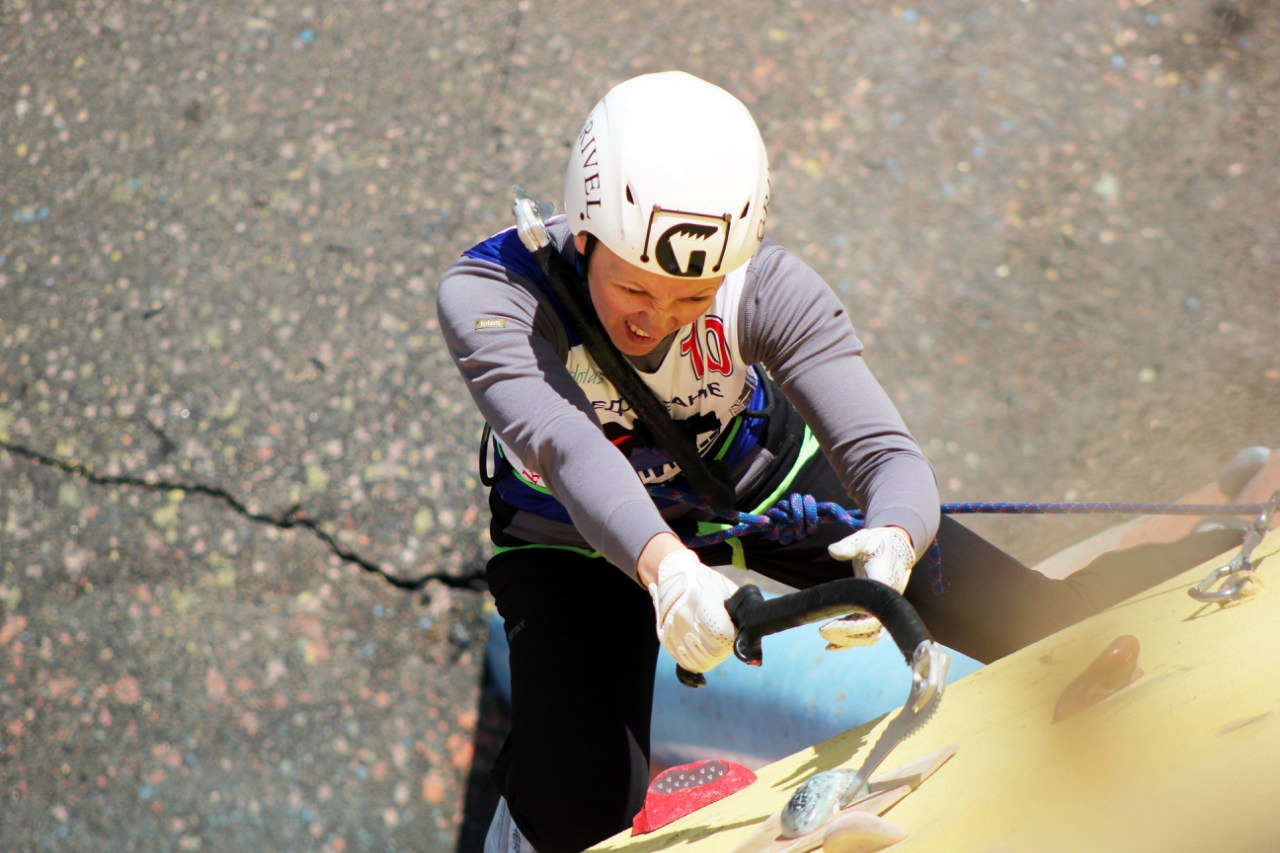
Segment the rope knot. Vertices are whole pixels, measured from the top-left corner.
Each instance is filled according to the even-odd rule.
[[[807,537],[817,530],[822,524],[817,502],[813,495],[794,493],[788,498],[781,499],[764,514],[769,520],[769,525],[762,531],[766,538],[784,545]]]

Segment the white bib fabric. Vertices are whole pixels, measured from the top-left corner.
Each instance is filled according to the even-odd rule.
[[[695,441],[700,454],[706,454],[751,399],[758,381],[756,371],[740,356],[738,320],[739,306],[746,279],[745,267],[727,275],[706,313],[692,324],[679,330],[660,365],[653,373],[636,372],[666,407],[675,421],[683,424]],[[681,472],[668,452],[656,444],[643,428],[637,432],[635,415],[589,355],[582,343],[570,348],[565,366],[591,402],[604,433],[626,456],[645,484],[666,482]],[[532,486],[545,490],[541,475],[525,466],[500,439],[501,450],[522,480]]]

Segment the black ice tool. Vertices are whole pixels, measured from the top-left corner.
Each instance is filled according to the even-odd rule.
[[[782,837],[796,838],[815,830],[866,794],[869,777],[902,740],[914,733],[931,717],[941,701],[950,659],[947,651],[933,639],[910,603],[891,587],[869,579],[847,578],[766,600],[755,585],[744,585],[724,603],[737,632],[734,647],[735,656],[749,664],[760,665],[763,658],[762,637],[805,624],[862,610],[879,620],[889,633],[911,669],[912,683],[905,705],[888,724],[858,770],[838,770],[817,774],[798,788],[781,814]],[[694,688],[706,684],[705,676],[676,667],[681,682]]]
[[[748,584],[741,587],[726,602],[726,608],[737,631],[734,652],[739,659],[751,665],[761,665],[763,658],[762,639],[766,636],[805,624],[846,615],[855,610],[864,611],[882,622],[909,665],[921,643],[932,642],[930,634],[910,603],[892,588],[876,581],[850,577],[766,600],[757,586]],[[677,677],[686,686],[699,687],[705,684],[705,677],[677,666]]]

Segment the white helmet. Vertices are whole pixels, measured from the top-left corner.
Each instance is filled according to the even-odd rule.
[[[653,272],[687,278],[715,278],[747,264],[763,237],[769,199],[768,163],[764,143],[749,110],[731,93],[685,72],[673,71],[638,76],[615,86],[593,108],[575,142],[566,171],[565,207],[572,232],[591,234],[628,263]]]

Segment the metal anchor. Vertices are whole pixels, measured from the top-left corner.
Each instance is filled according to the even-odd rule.
[[[1256,520],[1247,527],[1241,549],[1230,562],[1215,569],[1196,586],[1188,591],[1189,595],[1200,602],[1216,603],[1222,606],[1237,600],[1244,595],[1249,584],[1258,582],[1254,573],[1255,565],[1252,558],[1253,551],[1265,535],[1273,517],[1280,508],[1280,491],[1276,491],[1271,497]]]

